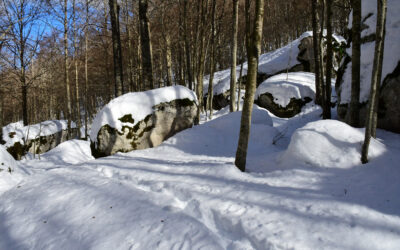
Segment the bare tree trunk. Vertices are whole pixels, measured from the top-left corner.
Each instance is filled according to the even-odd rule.
[[[142,61],[142,69],[143,85],[145,89],[154,89],[153,71],[152,52],[151,37],[150,30],[150,26],[147,14],[148,4],[148,0],[139,0],[139,8],[140,30],[141,45]]]
[[[187,73],[188,77],[187,77],[189,84],[188,83],[189,89],[193,90],[193,83],[194,81],[192,72],[191,67],[191,55],[190,44],[188,35],[189,31],[188,30],[188,26],[187,22],[188,16],[187,10],[188,0],[183,0],[184,4],[184,15],[183,19],[184,25],[184,38],[186,57],[186,61]]]
[[[172,69],[172,58],[170,36],[169,34],[166,34],[165,38],[166,46],[166,57],[167,75],[167,84],[168,86],[172,86],[173,85],[172,74],[173,76]]]
[[[121,96],[124,92],[123,74],[122,57],[121,41],[120,36],[119,16],[119,12],[120,8],[118,4],[117,0],[109,0],[110,15],[112,30],[113,55],[114,71],[115,97]]]
[[[78,128],[78,138],[81,138],[80,128],[82,127],[81,121],[80,108],[80,102],[79,83],[78,69],[77,50],[77,40],[76,35],[77,31],[76,26],[76,15],[75,0],[73,0],[73,24],[74,34],[73,38],[74,48],[74,56],[75,76],[75,85],[76,105],[76,117]]]
[[[72,106],[70,88],[69,74],[68,72],[69,68],[68,51],[68,0],[64,0],[64,64],[65,62],[64,70],[64,74],[66,87],[67,97],[67,114],[66,114],[68,121],[68,126],[67,124],[68,130],[68,138],[72,137],[71,130],[72,109]]]
[[[89,138],[88,137],[88,125],[89,107],[88,102],[89,104],[88,97],[88,71],[88,35],[89,15],[89,0],[86,0],[86,11],[85,30],[85,93],[84,91],[85,97],[84,101],[85,109],[85,139]]]
[[[361,21],[362,17],[361,6],[362,5],[361,0],[352,0],[353,15],[352,28],[352,69],[351,92],[351,98],[349,110],[349,124],[354,127],[360,127],[359,116],[360,89],[360,70],[361,48]]]
[[[210,114],[209,113],[209,118],[212,119],[213,113],[213,104],[212,106],[213,98],[213,84],[215,68],[215,42],[216,30],[215,26],[216,12],[216,0],[212,0],[212,21],[211,38],[211,42],[210,47],[211,45],[210,58],[210,66],[209,64],[210,70],[210,76],[209,80],[207,106],[209,110]]]
[[[206,18],[207,12],[208,0],[201,0],[201,19],[199,39],[200,41],[198,50],[199,49],[197,69],[197,79],[196,92],[198,100],[199,106],[197,110],[196,124],[199,124],[200,120],[200,115],[203,110],[204,110],[203,103],[203,84],[205,56],[205,51],[206,43],[205,38],[206,34]]]
[[[125,88],[132,92],[135,90],[133,76],[133,57],[132,42],[132,38],[130,24],[128,0],[126,0],[125,3],[125,21],[127,37],[128,53],[128,72],[129,88]]]
[[[382,70],[384,50],[385,30],[386,19],[387,5],[387,0],[377,0],[378,4],[376,32],[375,51],[373,68],[371,82],[371,87],[368,108],[366,123],[365,135],[365,139],[362,148],[361,162],[364,164],[368,162],[368,153],[370,141],[372,136],[376,133],[377,121],[377,115],[379,91],[382,75]]]
[[[234,112],[236,108],[235,109],[236,95],[236,74],[237,54],[237,50],[238,44],[237,39],[238,41],[237,35],[238,37],[238,9],[239,1],[237,0],[233,0],[232,4],[233,4],[232,25],[232,34],[231,61],[231,69],[230,90],[230,112]]]
[[[324,45],[323,38],[324,28],[325,14],[324,16],[325,10],[325,0],[319,0],[321,8],[322,17],[320,17],[320,23],[319,42],[319,47],[320,53],[319,51],[320,61],[320,78],[322,103],[322,107],[324,106],[325,100],[325,79],[324,58]]]
[[[242,82],[242,78],[244,59],[244,51],[242,50],[244,50],[242,47],[241,54],[242,54],[241,57],[241,64],[239,76],[238,85],[238,90],[237,107],[237,111],[240,111],[240,105],[241,95],[241,91],[242,85],[241,87]]]
[[[317,1],[319,0],[311,0],[312,4],[312,14],[313,36],[313,44],[314,54],[315,74],[316,96],[315,103],[318,104],[322,105],[322,84],[320,74],[320,66],[322,62],[319,60],[321,59],[320,52],[321,52],[320,47],[320,38],[319,40],[321,30],[320,29],[318,23],[319,25],[319,15],[317,7],[318,6]]]
[[[264,1],[260,0],[255,0],[255,18],[251,37],[247,43],[248,67],[246,90],[244,103],[242,112],[239,138],[235,161],[235,165],[243,172],[245,171],[248,145],[250,133],[252,110],[257,78],[258,62],[258,58],[261,48],[261,40],[263,27],[264,5]],[[250,0],[246,0],[246,29],[250,32]]]
[[[325,0],[326,2],[326,8],[327,42],[327,51],[326,74],[325,96],[324,100],[323,117],[325,119],[331,119],[331,79],[332,73],[333,55],[332,32],[332,1],[334,0]]]

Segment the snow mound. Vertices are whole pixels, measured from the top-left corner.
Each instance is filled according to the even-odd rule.
[[[67,129],[68,121],[66,120],[49,120],[33,125],[23,126],[23,122],[21,121],[14,123],[9,124],[3,128],[3,140],[6,141],[5,147],[13,146],[16,142],[20,142],[23,146],[25,140],[29,140],[36,139],[40,136],[47,136]],[[76,128],[76,125],[73,121],[71,124],[71,128]]]
[[[303,99],[306,97],[313,99],[315,98],[315,74],[311,73],[303,72],[297,72],[293,73],[288,73],[290,74],[283,73],[269,78],[265,81],[257,88],[255,96],[255,101],[263,94],[268,92],[273,95],[275,103],[280,105],[282,107],[286,107],[290,102],[291,98],[299,99]]]
[[[12,156],[8,153],[4,146],[0,145],[0,194],[17,185],[24,177],[27,173],[23,168],[19,166]]]
[[[342,122],[334,120],[324,120],[309,123],[302,128],[296,130],[293,134],[288,148],[285,153],[281,156],[281,164],[289,166],[301,164],[329,168],[350,168],[361,164],[361,148],[364,138],[364,129],[360,129],[354,128]],[[369,160],[378,157],[386,152],[386,147],[378,141],[372,138],[369,150]]]
[[[86,162],[95,158],[91,154],[90,141],[76,140],[70,140],[60,144],[53,149],[45,153],[41,157],[41,159],[60,163],[75,164]]]
[[[130,128],[142,120],[148,115],[153,113],[153,107],[161,103],[168,102],[179,99],[188,99],[197,103],[197,98],[195,93],[187,88],[182,86],[173,86],[171,87],[166,87],[142,92],[130,93],[121,96],[114,99],[109,103],[98,113],[93,121],[90,135],[91,141],[97,142],[97,135],[102,126],[107,124],[121,132],[123,126],[129,124]],[[130,113],[133,119],[133,123],[127,122],[123,122],[119,119],[123,117]]]
[[[399,44],[400,32],[400,5],[398,0],[387,0],[387,13],[386,32],[384,53],[382,73],[382,82],[387,75],[393,72],[400,60],[400,48]],[[373,64],[375,45],[375,41],[372,42],[361,44],[361,52],[360,97],[360,103],[367,102],[369,97]],[[364,0],[362,3],[362,14],[363,18],[369,16],[364,23],[366,27],[362,32],[361,37],[365,37],[376,33],[377,4],[375,0]],[[343,77],[343,83],[341,87],[341,98],[340,103],[343,104],[350,103],[351,97],[351,72],[352,64],[351,62],[347,64],[345,73]],[[352,55],[352,46],[346,50],[347,55]],[[350,13],[349,28],[351,28],[351,23],[352,15]]]

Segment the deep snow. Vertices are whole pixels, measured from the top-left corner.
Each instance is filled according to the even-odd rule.
[[[24,160],[16,165],[29,169],[31,174],[24,177],[20,183],[0,195],[0,249],[400,249],[400,171],[398,163],[400,159],[400,135],[378,130],[378,140],[373,142],[371,162],[366,165],[359,164],[361,129],[353,129],[338,121],[320,121],[321,109],[309,102],[298,116],[288,119],[274,117],[265,110],[255,107],[248,155],[248,172],[242,174],[233,164],[239,130],[240,112],[223,115],[227,110],[222,110],[215,115],[216,119],[183,131],[170,138],[158,147],[94,160],[90,155],[89,142],[69,141],[42,155],[41,160]],[[293,154],[300,146],[306,155],[302,158]],[[344,167],[334,157],[349,159]],[[325,147],[330,152],[322,152]]]

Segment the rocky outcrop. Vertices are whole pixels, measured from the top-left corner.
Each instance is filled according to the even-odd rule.
[[[128,152],[133,150],[149,148],[157,146],[170,137],[183,130],[193,126],[197,111],[197,105],[194,101],[184,98],[162,103],[156,105],[152,107],[153,113],[149,114],[142,120],[135,123],[131,114],[127,114],[118,119],[125,124],[120,131],[107,124],[103,125],[97,133],[97,141],[91,141],[91,146],[93,157],[102,157],[111,155],[120,152]],[[129,123],[136,125],[128,126]]]
[[[54,148],[58,145],[68,140],[68,134],[67,130],[62,130],[56,133],[44,136],[41,136],[35,139],[28,139],[23,143],[19,142],[19,141],[10,146],[7,146],[7,151],[17,160],[21,160],[22,157],[28,152],[35,154],[41,154],[46,152]],[[71,130],[72,134],[72,138],[76,138],[79,131],[75,128]],[[13,135],[12,132],[8,135],[11,139]]]
[[[301,112],[302,107],[307,103],[311,101],[312,101],[312,99],[308,97],[306,97],[302,99],[291,98],[289,103],[287,106],[283,107],[280,105],[274,102],[274,98],[272,94],[268,93],[263,93],[265,94],[261,94],[255,102],[258,106],[262,107],[268,110],[275,115],[282,118],[289,118],[294,116]]]

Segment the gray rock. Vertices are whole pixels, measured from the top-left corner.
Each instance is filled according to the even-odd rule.
[[[39,137],[39,138],[28,140],[23,144],[16,142],[12,147],[7,147],[7,151],[17,160],[21,160],[22,157],[28,152],[35,154],[41,154],[46,152],[54,148],[60,144],[68,140],[67,137],[67,130],[62,130],[54,134]],[[71,137],[73,138],[77,137],[78,129],[71,129],[72,135]]]
[[[289,118],[294,116],[301,112],[301,110],[304,105],[312,100],[311,98],[305,97],[304,100],[300,99],[292,98],[291,99],[289,103],[286,107],[283,107],[278,104],[275,103],[273,95],[269,93],[264,93],[259,96],[259,97],[255,102],[258,106],[262,107],[268,110],[275,115],[282,118]]]
[[[153,107],[153,113],[149,115],[144,119],[135,124],[133,127],[125,126],[122,128],[122,132],[108,125],[102,126],[97,135],[97,142],[91,142],[92,153],[94,157],[102,157],[111,155],[120,152],[128,152],[133,150],[142,149],[158,146],[160,144],[165,140],[177,133],[185,129],[192,127],[197,113],[197,104],[189,99],[179,99],[169,102],[159,104]]]

